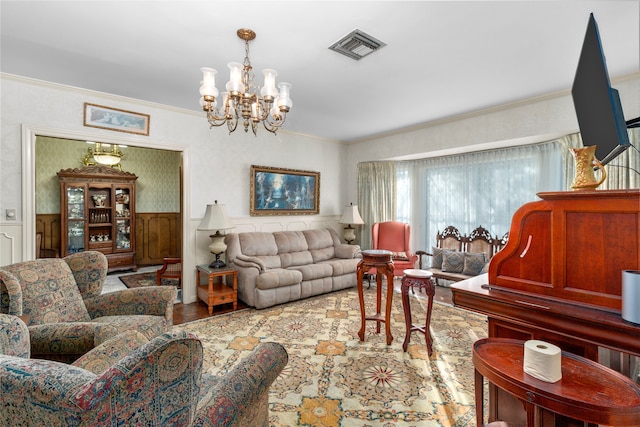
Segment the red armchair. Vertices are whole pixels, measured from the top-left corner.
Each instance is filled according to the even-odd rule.
[[[373,249],[381,249],[393,252],[394,272],[394,276],[403,276],[404,269],[414,269],[418,256],[413,253],[410,248],[410,225],[405,223],[394,221],[374,223],[372,227],[372,239]]]

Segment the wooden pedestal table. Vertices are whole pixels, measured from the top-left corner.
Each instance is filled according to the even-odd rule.
[[[540,407],[557,414],[600,425],[620,427],[640,426],[640,386],[625,376],[593,361],[567,352],[562,351],[562,378],[554,383],[545,382],[527,374],[523,371],[524,357],[524,341],[504,338],[485,338],[475,342],[473,346],[473,362],[475,370],[475,402],[478,427],[483,425],[483,378],[523,402],[526,412],[526,427],[536,427],[542,423]]]
[[[362,254],[362,260],[358,263],[357,270],[357,283],[361,315],[361,327],[358,333],[360,340],[364,341],[366,322],[370,320],[376,322],[376,332],[380,334],[380,323],[385,323],[386,339],[386,344],[390,345],[393,339],[390,328],[391,312],[393,293],[393,275],[394,267],[392,259],[392,252],[384,250],[365,250],[361,252]],[[364,274],[372,269],[376,269],[376,312],[375,316],[366,316],[364,300],[363,283]],[[382,275],[385,275],[387,279],[387,289],[385,313],[384,318],[381,314]]]
[[[412,332],[417,331],[423,333],[425,337],[428,355],[432,356],[432,346],[433,340],[430,329],[430,323],[434,297],[435,293],[435,286],[432,280],[433,275],[430,271],[415,269],[404,270],[404,275],[401,281],[401,286],[402,304],[405,318],[406,330],[405,339],[403,343],[403,351],[406,353]],[[416,286],[419,289],[424,289],[428,299],[427,305],[425,327],[412,323],[412,319],[409,294],[409,289],[415,290]]]
[[[233,310],[237,310],[237,270],[228,267],[220,268],[211,268],[207,265],[197,265],[197,294],[200,299],[207,303],[209,315],[213,315],[213,307],[220,304],[233,303]],[[201,279],[203,275],[208,278],[207,283],[202,284]],[[232,279],[232,284],[227,283],[230,276]],[[219,278],[219,281],[215,282],[214,278]]]

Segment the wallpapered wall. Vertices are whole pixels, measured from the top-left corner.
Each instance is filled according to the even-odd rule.
[[[136,184],[136,212],[180,212],[180,176],[181,152],[135,147],[121,147],[124,156],[121,162],[122,170],[133,173],[138,177]],[[56,173],[63,169],[83,167],[82,161],[90,145],[84,141],[80,141],[45,137],[38,137],[36,141],[36,209],[38,214],[60,213],[59,181]]]

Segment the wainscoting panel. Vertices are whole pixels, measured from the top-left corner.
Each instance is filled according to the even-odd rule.
[[[137,265],[154,265],[161,264],[164,257],[181,257],[181,242],[182,240],[180,222],[180,213],[136,213]]]

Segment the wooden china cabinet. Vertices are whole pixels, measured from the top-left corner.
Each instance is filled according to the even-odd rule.
[[[104,253],[108,260],[109,272],[120,270],[137,270],[136,259],[135,224],[135,183],[138,177],[131,173],[117,170],[107,166],[95,165],[79,168],[62,170],[57,173],[60,182],[61,222],[61,252],[62,256],[87,250],[95,250]]]

